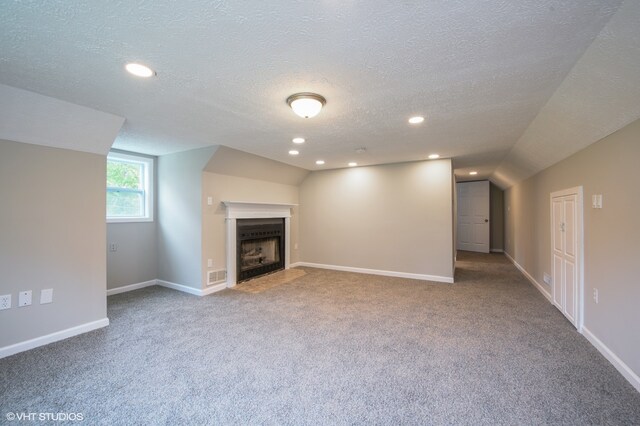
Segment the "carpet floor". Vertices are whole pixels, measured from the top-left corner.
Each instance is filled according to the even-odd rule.
[[[109,327],[0,360],[0,424],[8,413],[81,413],[86,424],[465,424],[517,425],[526,424],[640,424],[640,395],[502,255],[460,254],[454,285],[307,268],[303,276],[257,294],[227,290],[201,298],[160,287],[151,287],[108,297]]]

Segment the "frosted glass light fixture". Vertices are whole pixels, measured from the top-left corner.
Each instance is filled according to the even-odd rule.
[[[288,97],[286,102],[298,116],[305,118],[312,118],[318,114],[326,103],[326,99],[322,96],[318,94],[307,92],[294,94]]]
[[[424,117],[420,116],[415,116],[410,118],[409,118],[408,122],[411,124],[419,124],[423,122],[424,121]]]
[[[156,75],[155,71],[144,65],[137,63],[129,63],[124,67],[128,72],[134,75],[139,77],[146,78]]]

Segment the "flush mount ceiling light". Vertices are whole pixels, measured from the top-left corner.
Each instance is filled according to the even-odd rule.
[[[305,139],[300,137],[297,137],[292,139],[292,142],[296,144],[301,144],[305,142]]]
[[[290,150],[288,153],[293,156],[299,155],[299,151],[295,150]]]
[[[476,175],[479,173],[476,171],[473,171],[469,172],[469,175]]]
[[[410,118],[409,118],[408,122],[411,124],[419,124],[423,122],[424,121],[424,117],[420,116],[415,116]]]
[[[308,92],[304,92],[291,95],[287,98],[286,102],[298,116],[305,118],[311,118],[317,115],[326,103],[326,99],[322,96],[318,94]]]
[[[427,157],[430,159],[437,159],[441,156],[438,154],[431,154]]]
[[[317,165],[324,165],[325,163],[325,161],[323,160],[318,160],[314,163]]]
[[[349,162],[348,165],[350,167],[356,167],[357,165],[357,163],[355,162]]]
[[[137,63],[129,63],[125,65],[125,69],[130,73],[134,75],[139,77],[146,78],[156,75],[155,71],[144,65]]]

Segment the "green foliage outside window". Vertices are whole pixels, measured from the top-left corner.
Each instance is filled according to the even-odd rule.
[[[142,189],[142,178],[141,180],[143,166],[139,164],[127,163],[110,160],[107,163],[107,187],[116,188]]]
[[[118,217],[143,217],[145,214],[144,170],[144,165],[136,163],[108,160],[107,163],[107,217],[117,218]]]

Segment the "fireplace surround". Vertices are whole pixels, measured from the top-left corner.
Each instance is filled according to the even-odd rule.
[[[267,203],[236,201],[222,201],[226,208],[226,214],[227,242],[226,247],[227,287],[234,287],[239,280],[248,279],[239,277],[242,269],[239,263],[241,243],[238,239],[239,230],[238,223],[242,223],[244,219],[259,219],[259,222],[247,222],[252,226],[260,222],[268,222],[272,219],[279,219],[282,227],[282,233],[278,247],[280,260],[284,264],[273,270],[289,268],[290,260],[290,226],[291,210],[297,204]],[[263,252],[267,250],[272,250],[271,246],[262,246],[263,253],[258,253],[257,247],[245,247],[246,251],[257,250],[249,255],[254,256],[251,260],[258,263],[251,266],[263,267],[267,263],[271,263],[271,259]],[[258,262],[262,256],[262,265]],[[267,230],[255,232],[272,232]],[[267,238],[272,236],[262,235]]]

